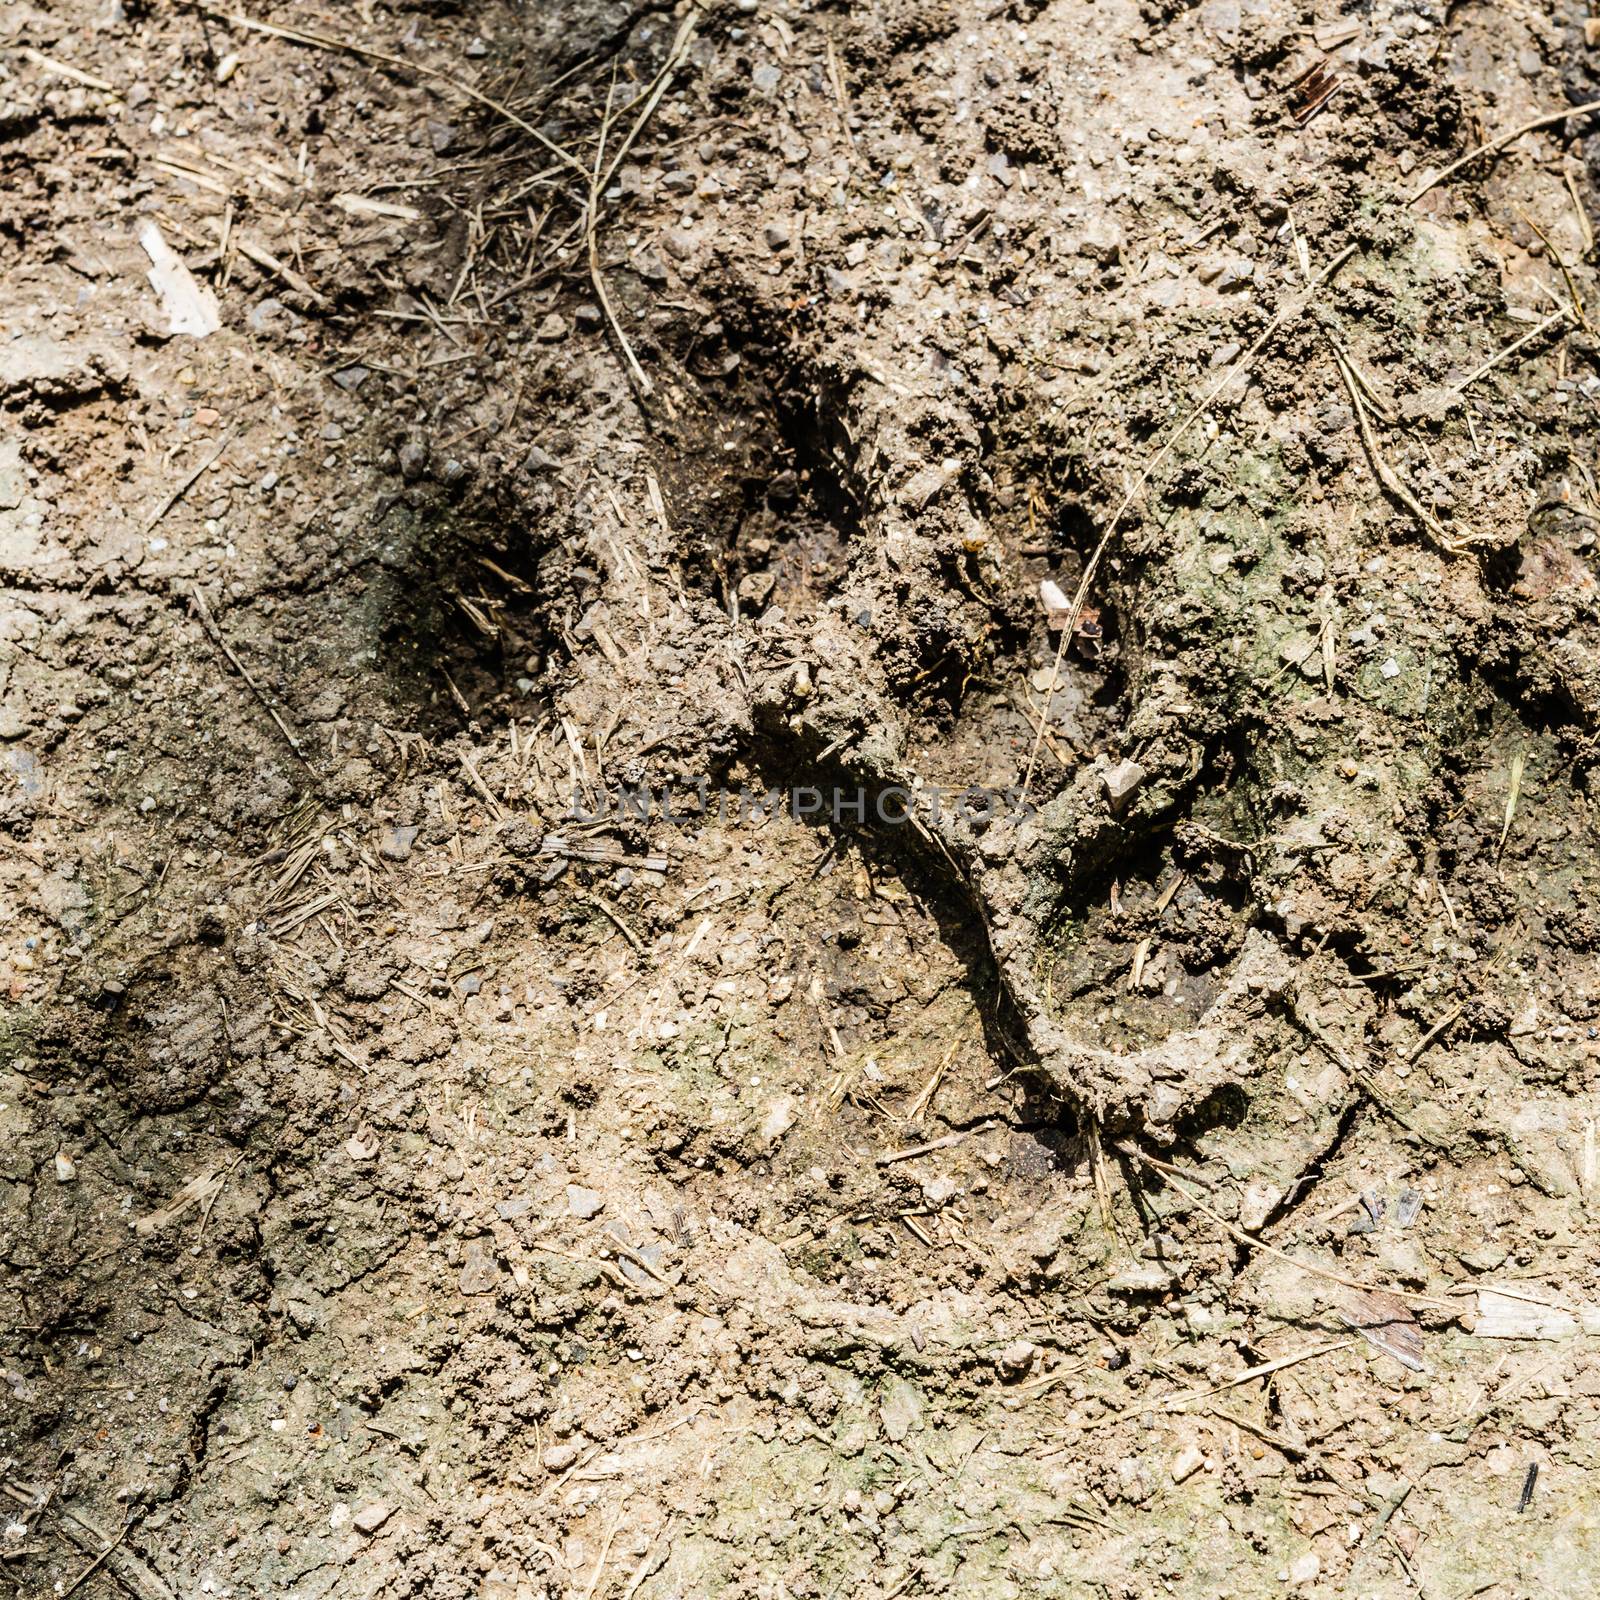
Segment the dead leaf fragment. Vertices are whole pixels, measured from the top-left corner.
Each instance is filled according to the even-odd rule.
[[[158,1231],[196,1205],[209,1203],[220,1190],[224,1180],[222,1175],[213,1169],[205,1169],[182,1186],[167,1205],[137,1219],[134,1224],[135,1230],[140,1236],[147,1236]]]
[[[160,299],[169,321],[169,333],[174,336],[185,334],[201,338],[220,330],[221,324],[217,302],[211,292],[196,281],[183,261],[169,246],[155,223],[147,221],[139,235],[140,243],[152,262],[148,276]]]

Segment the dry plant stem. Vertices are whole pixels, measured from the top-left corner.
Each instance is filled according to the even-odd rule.
[[[1451,402],[1459,398],[1467,388],[1557,324],[1574,315],[1581,316],[1581,311],[1575,303],[1573,309],[1562,308],[1552,314],[1526,334],[1501,350],[1453,387],[1448,395]]]
[[[1254,1250],[1270,1255],[1304,1271],[1348,1287],[1368,1292],[1388,1293],[1423,1304],[1454,1309],[1455,1301],[1440,1297],[1383,1285],[1376,1285],[1340,1273],[1276,1248],[1235,1225],[1207,1204],[1168,1168],[1165,1173],[1166,1179],[1198,1210],[1236,1240]],[[1158,1170],[1153,1160],[1132,1146],[1120,1147],[1134,1160]]]
[[[1059,638],[1045,699],[1047,707],[1058,681],[1061,664],[1098,567],[1123,515],[1188,429],[1219,396],[1233,377],[1248,367],[1269,336],[1289,318],[1303,310],[1311,294],[1356,252],[1351,245],[1317,276],[1300,302],[1273,320],[1251,348],[1221,377],[1198,406],[1187,416],[1143,470],[1108,523],[1107,530],[1094,549],[1074,596],[1072,606]],[[1600,99],[1537,117],[1471,151],[1432,176],[1407,198],[1410,205],[1478,158],[1496,152],[1526,134],[1600,109]],[[1394,492],[1449,549],[1459,549],[1402,486]],[[1043,734],[1042,722],[1032,745],[1022,787],[1024,800],[1028,793]],[[1369,446],[1376,471],[1380,459]],[[1348,385],[1352,383],[1341,363],[1341,373]]]
[[[1600,109],[1600,100],[1594,100],[1534,118],[1522,124],[1469,152],[1425,180],[1407,199],[1407,204],[1414,204],[1432,189],[1450,178],[1480,157],[1495,153],[1528,133],[1561,123],[1572,117],[1582,116]]]
[[[386,52],[375,50],[334,36],[306,30],[292,29],[260,21],[241,14],[182,0],[190,8],[231,25],[316,48],[349,54],[413,73],[444,85],[491,110],[526,133],[573,170],[586,176],[581,165],[574,157],[505,105],[441,70]]]
[[[98,91],[121,96],[114,84],[56,60],[33,47],[24,47],[21,54],[47,72],[67,79]]]
[[[1560,271],[1568,294],[1572,313],[1577,322],[1587,330],[1590,326],[1576,282],[1566,261],[1544,230],[1530,217],[1519,209],[1518,214],[1537,236]]]
[[[591,279],[598,299],[622,351],[629,372],[642,397],[649,398],[654,392],[654,384],[640,365],[609,297],[600,267],[597,236],[601,198],[645,125],[653,114],[688,49],[698,22],[698,13],[692,10],[682,24],[638,115],[608,166],[603,165],[611,118],[610,100],[603,120],[594,168],[589,175],[588,201],[584,221],[584,235]]]
[[[607,167],[599,187],[602,191],[608,187],[641,131],[654,113],[673,75],[684,58],[691,43],[699,20],[698,12],[692,10],[681,25],[666,58],[649,91],[641,111]]]
[[[85,1582],[107,1562],[113,1553],[125,1543],[137,1520],[136,1516],[129,1518],[115,1540],[111,1543],[63,1589],[59,1590],[60,1600],[65,1600],[82,1587]]]
[[[1337,368],[1352,402],[1364,447],[1373,470],[1383,488],[1409,512],[1447,553],[1458,554],[1465,546],[1464,541],[1453,536],[1432,516],[1399,477],[1383,455],[1371,426],[1358,382],[1342,352],[1335,346],[1333,352]]]
[[[167,495],[147,520],[143,531],[147,535],[154,529],[178,501],[206,470],[218,461],[232,440],[234,430],[230,429],[207,456],[182,479]]]
[[[1257,1364],[1205,1390],[1183,1392],[1162,1397],[1153,1403],[1160,1405],[1184,1403],[1206,1399],[1261,1377],[1265,1377],[1307,1360],[1315,1359],[1354,1346],[1358,1341],[1353,1338],[1342,1338],[1295,1352]]]
[[[589,177],[589,194],[585,213],[584,234],[591,280],[602,309],[622,351],[628,371],[642,398],[648,399],[654,391],[654,385],[640,364],[612,305],[601,270],[597,242],[597,230],[602,168],[611,119],[610,93],[608,92],[606,112],[602,120],[594,168]]]
[[[92,1522],[63,1505],[58,1505],[55,1511],[62,1533],[86,1553],[93,1553],[103,1560],[117,1552],[137,1519],[132,1518],[114,1543]],[[123,1550],[111,1572],[121,1585],[140,1600],[174,1600],[171,1590],[154,1571],[131,1551]],[[30,1512],[35,1510],[35,1498],[9,1479],[0,1479],[0,1491]],[[79,1583],[96,1569],[92,1568],[80,1576]]]
[[[1221,395],[1234,378],[1247,370],[1272,336],[1306,309],[1315,293],[1358,251],[1356,245],[1347,246],[1323,269],[1289,307],[1278,313],[1241,357],[1213,385],[1190,413],[1183,419],[1159,451],[1147,463],[1107,523],[1106,530],[1093,551],[1076,588],[1068,615],[1063,623],[1044,699],[1046,719],[1068,642],[1073,635],[1092,584],[1124,514],[1190,428]],[[1046,725],[1042,719],[1032,744],[1022,786],[1022,798],[1026,800]]]
[[[1266,1377],[1308,1360],[1317,1359],[1355,1345],[1358,1341],[1354,1338],[1343,1338],[1307,1348],[1253,1366],[1215,1385],[1202,1390],[1192,1390],[1163,1395],[1109,1413],[1079,1424],[1080,1428],[1088,1429],[1115,1424],[1152,1411],[1163,1411],[1205,1400],[1259,1378]]]
[[[628,1492],[625,1490],[623,1502],[619,1503],[610,1520],[594,1571],[584,1592],[583,1600],[593,1600],[621,1522]]]
[[[212,615],[199,585],[195,584],[191,589],[197,613],[207,634],[255,695],[295,755],[320,788],[320,776],[304,753],[300,741],[287,725],[222,635]]]

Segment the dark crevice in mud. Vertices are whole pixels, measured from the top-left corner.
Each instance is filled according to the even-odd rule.
[[[1331,1138],[1325,1148],[1286,1188],[1282,1196],[1270,1209],[1255,1230],[1258,1236],[1266,1237],[1274,1227],[1293,1216],[1301,1199],[1313,1192],[1343,1151],[1344,1145],[1354,1130],[1362,1121],[1366,1103],[1364,1095],[1353,1085],[1348,1104],[1343,1108]]]
[[[676,333],[678,360],[698,383],[700,406],[660,434],[656,467],[678,536],[679,558],[686,583],[743,617],[775,607],[802,619],[826,603],[845,576],[850,553],[860,535],[864,496],[849,459],[854,450],[841,422],[844,400],[781,357],[782,334],[762,327],[745,305],[728,299],[710,316]]]
[[[1192,1144],[1206,1134],[1222,1129],[1236,1129],[1246,1121],[1250,1107],[1250,1096],[1243,1086],[1235,1083],[1222,1085],[1175,1122],[1175,1131],[1179,1145]]]
[[[989,1057],[1027,1064],[1024,1032],[996,968],[973,888],[927,829],[902,819],[907,799],[890,784],[798,748],[796,738],[785,729],[759,728],[744,759],[763,791],[774,790],[787,797],[803,789],[865,796],[864,817],[820,818],[813,821],[822,850],[850,841],[860,850],[869,868],[879,863],[897,876],[938,926],[941,938],[965,968],[964,983],[980,1016]]]
[[[537,500],[518,504],[518,487],[507,483],[493,496],[501,504],[433,502],[420,507],[394,506],[386,513],[378,554],[379,567],[360,600],[367,632],[390,690],[426,735],[454,732],[466,715],[494,722],[520,708],[518,680],[529,687],[543,675],[561,623],[550,596],[542,592],[540,560],[545,551],[532,534],[542,508]]]
[[[178,1462],[178,1477],[170,1498],[180,1500],[203,1475],[211,1445],[214,1426],[231,1390],[234,1375],[249,1368],[258,1352],[250,1348],[237,1361],[219,1365],[212,1374],[190,1424],[187,1456]]]
[[[1475,706],[1471,734],[1474,753],[1494,742],[1493,718],[1496,711],[1509,708],[1520,725],[1532,735],[1548,737],[1579,756],[1586,767],[1600,757],[1593,707],[1585,707],[1574,697],[1557,671],[1547,643],[1533,644],[1525,622],[1509,615],[1499,620],[1501,651],[1480,653],[1470,664],[1471,672],[1487,696]],[[1447,751],[1441,763],[1453,771],[1467,771],[1471,758],[1465,751]]]

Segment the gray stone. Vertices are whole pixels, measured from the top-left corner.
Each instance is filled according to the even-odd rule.
[[[26,472],[21,460],[20,444],[14,439],[0,440],[0,509],[15,510],[21,506],[27,491]]]
[[[407,860],[411,854],[419,829],[415,826],[403,826],[391,825],[384,828],[380,836],[379,855],[389,860],[400,862]]]
[[[1143,782],[1146,775],[1145,769],[1138,763],[1130,759],[1124,761],[1102,773],[1102,779],[1112,810],[1117,813],[1122,810]]]
[[[1107,265],[1116,262],[1120,257],[1123,240],[1123,232],[1116,220],[1109,216],[1101,216],[1089,222],[1079,240],[1078,253]]]
[[[890,1381],[881,1404],[880,1417],[885,1435],[891,1442],[900,1443],[914,1430],[921,1428],[923,1412],[921,1397],[916,1389],[903,1379],[893,1377]]]
[[[636,1285],[643,1286],[657,1280],[656,1275],[649,1271],[647,1267],[619,1252],[617,1263],[624,1277]],[[659,1271],[663,1257],[660,1246],[648,1243],[636,1247],[639,1257]]]
[[[393,1514],[393,1508],[382,1502],[376,1502],[363,1507],[356,1511],[352,1518],[352,1525],[358,1532],[369,1536],[379,1530]]]
[[[995,1363],[1004,1378],[1014,1381],[1024,1376],[1033,1364],[1037,1351],[1032,1343],[1024,1339],[1018,1339],[1007,1345],[999,1354]]]
[[[4,758],[4,765],[13,775],[27,798],[36,800],[45,793],[45,779],[44,770],[34,753],[24,749],[15,749],[7,752]],[[18,731],[27,731],[25,726]]]
[[[1174,1278],[1171,1270],[1156,1263],[1135,1263],[1109,1278],[1105,1286],[1112,1292],[1131,1295],[1158,1293],[1171,1288]]]
[[[578,1184],[569,1184],[566,1191],[569,1213],[583,1221],[595,1217],[604,1207],[605,1203],[604,1197],[598,1192]]]
[[[419,435],[412,434],[401,446],[398,455],[399,466],[403,477],[408,481],[415,481],[423,476],[428,464],[430,451],[427,441]]]

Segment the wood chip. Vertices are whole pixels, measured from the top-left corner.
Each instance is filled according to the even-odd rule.
[[[1378,1349],[1391,1356],[1409,1370],[1422,1373],[1428,1370],[1424,1361],[1421,1329],[1409,1307],[1399,1297],[1380,1289],[1349,1290],[1340,1309],[1342,1319]]]
[[[1477,1312],[1472,1331],[1476,1337],[1539,1340],[1566,1340],[1582,1333],[1600,1333],[1600,1306],[1589,1304],[1570,1307],[1537,1298],[1525,1292],[1499,1288],[1484,1288],[1477,1291]]]

